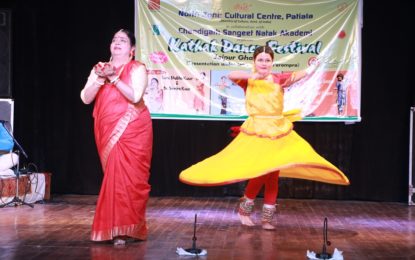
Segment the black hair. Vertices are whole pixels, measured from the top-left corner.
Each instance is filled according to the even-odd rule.
[[[260,46],[256,48],[253,55],[253,59],[255,60],[258,55],[263,52],[264,52],[270,55],[273,61],[274,59],[274,52],[271,47],[270,47],[266,45],[264,46]]]
[[[118,31],[124,32],[126,34],[130,41],[131,46],[135,46],[136,44],[136,39],[134,33],[133,34],[130,30],[126,29],[121,29]]]

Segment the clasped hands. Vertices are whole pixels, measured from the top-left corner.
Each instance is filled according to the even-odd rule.
[[[104,85],[105,81],[115,84],[118,80],[119,82],[119,75],[116,75],[116,69],[113,65],[108,62],[104,63],[105,62],[99,62],[94,66],[94,70],[95,74],[99,77],[96,79],[101,79],[104,81],[98,80],[94,81],[100,85]]]
[[[116,71],[115,67],[109,63],[98,62],[94,67],[95,74],[102,78],[108,78],[115,75]]]

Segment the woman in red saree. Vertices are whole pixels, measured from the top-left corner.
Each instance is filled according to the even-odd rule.
[[[147,236],[147,229],[145,216],[146,212],[146,205],[149,197],[150,187],[148,183],[152,151],[152,124],[150,114],[142,99],[147,83],[147,73],[145,65],[132,59],[135,47],[135,39],[132,33],[126,30],[120,30],[114,36],[110,45],[111,59],[108,63],[99,62],[92,70],[85,86],[81,93],[81,99],[87,105],[95,100],[93,115],[95,139],[104,175],[99,195],[92,228],[91,240],[96,241],[113,240],[115,245],[124,244],[127,238],[145,240]]]

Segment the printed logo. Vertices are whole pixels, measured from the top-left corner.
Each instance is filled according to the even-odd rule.
[[[160,31],[158,26],[156,25],[152,25],[152,30],[154,35],[159,36],[160,35]]]
[[[150,54],[150,60],[155,64],[163,64],[167,62],[168,61],[168,57],[165,53],[161,51],[157,51]]]
[[[148,9],[151,10],[159,10],[160,8],[160,0],[148,0]]]

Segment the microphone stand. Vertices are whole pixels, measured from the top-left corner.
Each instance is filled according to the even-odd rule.
[[[19,166],[20,156],[18,156],[17,164],[15,169],[16,181],[15,183],[16,187],[15,195],[12,200],[4,204],[0,205],[0,208],[2,208],[12,204],[16,207],[19,205],[26,205],[32,208],[34,207],[33,205],[24,201],[19,198],[19,185],[20,171]],[[0,121],[4,128],[11,137],[12,137],[14,144],[18,147],[18,151],[20,151],[27,160],[28,157],[24,150],[14,137],[10,132],[5,125],[5,121],[1,120]]]
[[[197,218],[197,214],[195,214],[194,225],[194,229],[192,241],[192,247],[190,248],[185,249],[186,252],[197,255],[201,253],[202,251],[202,249],[197,248],[196,245],[196,239],[197,241],[196,234],[196,226]]]
[[[327,221],[328,222],[327,218],[324,219],[323,236],[323,241],[324,239],[322,251],[323,252],[316,254],[316,257],[319,259],[329,259],[333,256],[331,254],[327,253],[326,249],[327,251],[326,245],[328,246],[332,245],[331,244],[330,240],[329,242],[328,239],[327,233],[328,227]]]

